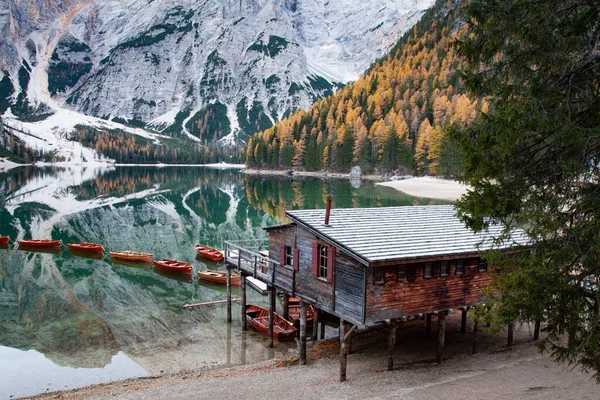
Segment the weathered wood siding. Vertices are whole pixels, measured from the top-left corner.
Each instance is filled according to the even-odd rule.
[[[464,259],[464,274],[456,275],[456,260],[449,260],[449,267],[448,276],[440,276],[440,262],[433,262],[433,278],[424,278],[424,263],[405,264],[406,280],[402,281],[397,281],[397,266],[383,267],[384,283],[374,283],[375,267],[367,270],[367,313],[366,322],[371,323],[388,319],[433,312],[439,310],[445,310],[466,305],[473,305],[479,302],[481,298],[481,290],[491,282],[490,272],[478,272],[479,258]]]
[[[336,249],[333,268],[334,272],[333,282],[329,283],[325,279],[314,277],[312,266],[313,261],[312,254],[313,243],[329,245],[321,241],[313,234],[299,226],[269,230],[269,250],[271,259],[279,260],[282,245],[297,248],[299,257],[298,270],[295,275],[295,293],[311,302],[321,309],[333,314],[340,316],[349,321],[362,322],[364,313],[364,296],[365,268],[349,257],[343,255]],[[285,274],[276,273],[276,283],[286,284],[289,277]]]
[[[365,277],[366,267],[351,258],[340,253],[336,257],[336,262],[334,274],[335,286],[335,310],[337,315],[344,316],[343,319],[349,321],[357,321],[362,323],[363,319],[365,301],[364,303]]]

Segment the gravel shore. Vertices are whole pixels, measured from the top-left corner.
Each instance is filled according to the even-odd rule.
[[[406,324],[401,331],[395,353],[395,369],[387,372],[386,329],[358,333],[353,340],[351,353],[348,359],[348,380],[343,383],[338,382],[339,372],[338,344],[336,339],[319,341],[310,348],[308,365],[299,366],[295,357],[284,360],[274,360],[247,366],[235,366],[215,370],[197,371],[159,377],[141,378],[44,395],[37,398],[54,399],[183,399],[191,398],[224,399],[232,398],[251,399],[407,399],[581,399],[598,399],[599,388],[589,373],[554,363],[549,357],[539,354],[531,338],[532,332],[528,325],[519,326],[515,332],[515,345],[506,348],[506,335],[479,332],[479,353],[471,355],[471,334],[460,332],[460,312],[449,317],[444,363],[434,363],[436,340],[424,338],[423,321],[415,321]]]

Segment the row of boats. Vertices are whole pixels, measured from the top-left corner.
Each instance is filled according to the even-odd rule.
[[[190,275],[193,271],[192,267],[188,262],[170,259],[153,260],[153,254],[142,252],[125,250],[121,251],[109,252],[110,258],[132,262],[147,263],[152,263],[157,267],[167,271]],[[19,247],[26,250],[47,249],[55,250],[59,251],[62,245],[62,240],[34,239],[17,240]],[[76,255],[80,252],[82,254],[103,254],[105,250],[103,245],[94,243],[81,242],[67,244],[68,249]],[[210,247],[197,244],[194,247],[197,254],[212,261],[219,262],[224,258],[223,253]],[[202,279],[215,283],[222,283],[226,282],[226,276],[224,272],[207,270],[198,272],[198,276]],[[0,236],[0,245],[8,245],[10,236]],[[232,284],[237,286],[241,285],[240,277],[233,275]]]
[[[128,250],[122,251],[109,252],[110,258],[129,262],[150,263],[163,270],[189,275],[194,271],[192,267],[188,262],[169,259],[153,260],[153,254],[149,253]],[[293,340],[297,336],[300,320],[300,299],[291,298],[288,309],[289,321],[274,313],[273,335],[275,339],[281,341]],[[269,313],[267,309],[249,303],[246,307],[246,318],[251,325],[260,332],[268,335],[269,325]],[[47,249],[53,249],[59,251],[62,245],[62,240],[32,239],[17,240],[20,247],[26,250]],[[92,254],[99,255],[104,253],[104,246],[100,244],[84,242],[68,243],[67,248],[74,254]],[[197,271],[199,278],[205,281],[218,284],[226,284],[228,274],[224,271],[212,270]],[[224,259],[223,253],[210,247],[198,244],[194,246],[197,255],[219,263]],[[313,326],[314,310],[312,306],[307,306],[307,327]],[[233,286],[241,286],[241,278],[239,274],[231,273],[229,283]],[[0,236],[0,245],[7,245],[10,240],[9,236]]]

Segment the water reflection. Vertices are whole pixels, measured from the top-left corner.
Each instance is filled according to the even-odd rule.
[[[65,243],[84,241],[103,244],[108,252],[125,249],[153,253],[155,258],[171,258],[190,262],[195,270],[191,277],[169,274],[151,266],[118,262],[102,255],[96,258],[66,251],[56,254],[18,251],[10,247],[0,251],[0,345],[23,350],[37,350],[56,365],[81,368],[104,368],[121,352],[150,374],[226,364],[258,361],[295,352],[295,344],[276,344],[275,349],[268,349],[266,337],[252,330],[242,332],[239,305],[233,305],[234,321],[227,325],[225,305],[214,305],[185,310],[183,304],[225,299],[224,286],[198,282],[196,271],[223,267],[196,256],[193,246],[198,243],[221,249],[225,240],[266,239],[265,226],[285,222],[285,209],[324,208],[327,194],[332,192],[335,207],[367,207],[415,204],[416,200],[387,188],[364,182],[356,189],[347,181],[325,181],[315,178],[270,177],[246,175],[236,170],[220,170],[191,167],[172,168],[136,167],[94,169],[83,168],[19,168],[0,175],[0,235],[10,235],[13,241],[24,238],[60,239]],[[249,289],[248,302],[266,305],[265,297]]]

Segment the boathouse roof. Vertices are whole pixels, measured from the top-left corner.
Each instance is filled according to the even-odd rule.
[[[412,206],[364,208],[332,209],[328,226],[324,226],[325,210],[301,210],[287,211],[286,214],[292,221],[309,229],[325,240],[348,252],[366,264],[414,259],[477,253],[492,248],[492,238],[500,236],[503,227],[498,225],[491,226],[486,232],[474,233],[457,217],[455,208],[451,205],[440,205],[436,206]],[[522,230],[512,232],[511,241],[494,245],[494,249],[505,249],[517,245],[527,245],[530,241]]]

